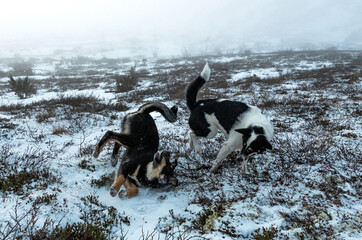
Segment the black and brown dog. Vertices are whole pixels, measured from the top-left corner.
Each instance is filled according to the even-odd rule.
[[[174,174],[174,169],[177,165],[177,161],[170,163],[170,152],[164,151],[160,154],[158,153],[159,141],[158,131],[154,120],[150,115],[151,112],[156,111],[162,114],[167,121],[172,122],[176,122],[178,108],[174,106],[170,109],[162,103],[156,102],[146,104],[142,106],[135,112],[127,114],[122,121],[122,132],[120,133],[109,131],[108,130],[96,146],[94,157],[98,157],[101,151],[106,144],[111,141],[115,142],[114,148],[111,157],[111,163],[114,167],[117,163],[117,155],[121,146],[125,146],[126,150],[122,157],[122,161],[117,172],[115,180],[110,189],[110,193],[113,197],[118,193],[122,185],[126,186],[126,197],[132,197],[138,194],[138,187],[142,185],[149,186],[153,186],[157,184],[159,179],[165,178],[171,185],[177,185],[178,181]]]

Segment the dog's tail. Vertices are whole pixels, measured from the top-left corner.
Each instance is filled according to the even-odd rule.
[[[197,103],[196,99],[198,93],[201,88],[205,83],[205,82],[209,80],[211,71],[209,66],[208,63],[206,63],[203,70],[200,74],[194,81],[189,84],[186,91],[186,95],[187,105],[190,110],[192,110],[195,106]]]
[[[138,112],[148,113],[148,114],[154,111],[156,111],[162,114],[167,121],[171,122],[175,122],[177,119],[177,113],[178,109],[177,106],[175,106],[171,107],[171,109],[166,106],[165,104],[158,102],[154,102],[152,103],[148,103],[144,105],[139,108]]]

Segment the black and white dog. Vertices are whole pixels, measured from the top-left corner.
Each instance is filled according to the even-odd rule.
[[[142,185],[153,186],[157,184],[159,179],[165,178],[171,185],[177,185],[178,181],[174,174],[174,169],[177,165],[177,161],[170,163],[170,152],[164,151],[160,154],[158,153],[159,141],[159,137],[157,128],[153,118],[148,114],[154,111],[160,112],[169,122],[176,122],[178,108],[174,106],[170,109],[164,104],[156,102],[146,104],[140,107],[137,112],[130,113],[125,116],[122,122],[122,132],[120,133],[109,131],[108,130],[96,146],[94,157],[98,157],[104,146],[110,141],[114,141],[115,143],[111,158],[112,167],[117,164],[117,155],[121,145],[127,149],[124,154],[115,179],[110,189],[110,193],[113,197],[118,193],[123,183],[126,188],[126,197],[132,197],[138,194],[138,187]]]
[[[210,138],[214,138],[219,129],[227,138],[227,141],[223,144],[211,169],[214,173],[221,163],[223,159],[236,149],[241,149],[241,156],[243,160],[242,167],[243,171],[246,171],[247,161],[252,155],[263,152],[267,149],[272,149],[270,142],[273,135],[273,128],[271,124],[261,112],[259,108],[241,102],[219,99],[211,99],[196,101],[198,92],[205,83],[209,80],[211,71],[207,63],[200,75],[192,82],[187,87],[186,95],[187,105],[191,112],[189,123],[191,129],[190,136],[190,145],[189,150],[195,149],[200,155],[202,151],[197,139],[201,137]]]

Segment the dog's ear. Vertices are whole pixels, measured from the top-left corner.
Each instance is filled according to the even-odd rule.
[[[255,133],[258,134],[265,134],[264,129],[263,127],[255,126],[252,127],[252,128]]]
[[[251,128],[242,128],[238,129],[236,129],[234,130],[244,135],[252,134],[251,133]]]
[[[159,153],[160,152],[156,152],[154,156],[154,158],[153,163],[158,165],[161,161],[161,157]]]
[[[264,145],[265,148],[271,150],[272,150],[272,146],[269,141],[265,140]]]

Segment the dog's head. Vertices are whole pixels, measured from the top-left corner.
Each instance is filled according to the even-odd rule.
[[[158,152],[154,155],[153,166],[155,168],[161,169],[160,170],[160,178],[165,178],[168,183],[174,186],[178,186],[178,181],[176,177],[174,175],[174,170],[177,165],[177,160],[171,163],[170,160],[170,152],[166,151],[162,151],[160,155]]]
[[[265,132],[263,127],[256,126],[252,126],[247,128],[237,129],[235,130],[243,135],[243,143],[242,152],[244,159],[247,159],[256,154],[262,153],[268,149],[272,150],[272,146],[265,136]]]

